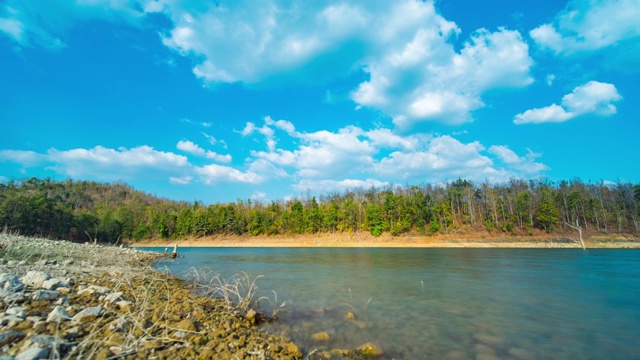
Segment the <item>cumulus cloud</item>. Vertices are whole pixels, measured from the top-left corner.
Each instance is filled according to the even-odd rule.
[[[528,149],[528,153],[524,156],[521,157],[508,147],[501,145],[493,145],[488,150],[488,152],[496,156],[500,160],[509,166],[521,171],[526,174],[537,174],[550,168],[545,165],[534,160],[542,155],[535,153]]]
[[[229,154],[222,155],[215,152],[209,150],[205,150],[196,144],[190,141],[186,140],[182,140],[178,142],[176,147],[180,150],[197,156],[204,157],[219,162],[227,163],[232,161],[232,156]]]
[[[499,181],[509,177],[535,176],[548,169],[544,164],[534,161],[541,155],[531,152],[521,157],[505,146],[492,146],[488,149],[477,141],[464,143],[448,135],[437,136],[425,135],[399,135],[386,128],[379,128],[367,131],[351,125],[334,132],[325,130],[309,133],[299,133],[292,124],[289,130],[295,147],[287,149],[277,148],[269,149],[268,142],[266,151],[252,151],[249,159],[251,172],[262,175],[267,179],[289,178],[294,181],[293,188],[297,191],[324,189],[329,191],[362,186],[364,179],[376,179],[381,184],[415,182],[442,182],[460,177],[480,181],[488,180]],[[276,131],[273,120],[267,120],[264,125]]]
[[[453,44],[460,32],[457,25],[438,14],[432,1],[407,0],[392,2],[379,1],[362,3],[316,2],[304,5],[279,1],[253,2],[248,1],[192,6],[166,0],[161,11],[173,20],[174,28],[162,39],[166,46],[198,62],[192,72],[207,83],[224,82],[260,83],[272,80],[307,81],[336,78],[364,69],[369,78],[352,91],[351,98],[360,105],[378,109],[393,117],[396,125],[407,129],[419,121],[438,121],[451,124],[461,124],[472,120],[470,112],[484,106],[480,96],[488,89],[504,87],[522,87],[531,83],[529,72],[532,63],[527,46],[519,32],[503,29],[493,32],[480,28],[465,43],[460,52],[456,52]],[[249,124],[242,133],[252,131]]]
[[[259,183],[263,180],[261,176],[250,171],[246,172],[241,171],[232,167],[213,164],[212,164],[201,167],[196,167],[195,172],[200,175],[203,183],[211,185],[223,182]]]
[[[553,22],[542,25],[530,31],[530,35],[539,46],[549,49],[557,54],[569,54],[581,51],[592,51],[608,47],[618,42],[631,39],[637,43],[640,38],[640,2],[635,0],[597,1],[573,0],[564,10],[557,14]]]
[[[190,184],[193,178],[190,176],[185,176],[183,177],[170,177],[169,180],[171,184],[183,185],[187,185]]]
[[[399,49],[390,47],[385,55],[371,61],[367,69],[371,79],[360,84],[357,90],[352,93],[353,100],[362,105],[377,108],[392,116],[396,125],[402,129],[411,128],[416,122],[437,121],[454,125],[472,121],[471,112],[484,106],[481,96],[488,89],[522,87],[529,85],[533,81],[529,74],[529,70],[533,62],[528,53],[528,46],[523,41],[519,32],[502,29],[492,33],[482,28],[475,32],[459,53],[455,52],[452,46],[447,40],[455,29],[449,26],[439,29],[431,29],[431,34],[425,35],[426,31],[418,31],[412,42]],[[442,21],[431,20],[426,23],[434,22],[442,24]]]
[[[590,81],[584,85],[578,86],[569,94],[565,95],[562,99],[561,105],[553,104],[546,107],[531,109],[515,116],[514,123],[519,125],[522,124],[533,123],[535,124],[553,122],[564,122],[575,118],[579,116],[592,114],[602,116],[610,116],[616,113],[617,109],[613,103],[622,100],[622,96],[618,92],[613,84],[604,83],[596,81]]]
[[[318,83],[338,79],[364,71],[368,79],[350,91],[350,96],[358,105],[378,110],[392,117],[399,128],[409,129],[419,122],[436,121],[454,125],[472,121],[471,112],[484,106],[482,94],[489,89],[523,87],[533,82],[529,74],[532,61],[528,54],[528,47],[518,31],[477,29],[464,43],[458,52],[455,46],[461,30],[437,12],[433,1],[367,1],[343,2],[335,0],[301,3],[276,0],[223,2],[160,0],[99,0],[76,2],[47,2],[46,6],[36,6],[17,0],[8,0],[0,14],[0,30],[24,46],[34,39],[53,47],[63,42],[57,36],[74,23],[86,19],[120,20],[139,25],[151,13],[159,13],[170,19],[171,25],[160,37],[165,46],[194,61],[193,73],[205,83],[280,84],[285,81]],[[241,133],[248,134],[252,130],[249,125]],[[211,123],[200,122],[205,127]]]

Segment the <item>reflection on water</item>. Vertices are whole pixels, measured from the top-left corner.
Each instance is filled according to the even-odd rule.
[[[435,358],[598,359],[630,359],[640,357],[640,251],[627,250],[512,249],[214,249],[182,249],[183,258],[161,263],[177,274],[189,268],[211,268],[228,277],[241,271],[264,276],[258,284],[265,296],[276,290],[279,301],[287,301],[286,311],[280,313],[280,322],[267,326],[267,331],[286,334],[309,352],[315,349],[352,348],[370,341],[380,346],[389,358]],[[329,341],[315,341],[311,335],[323,331],[329,334]],[[349,311],[355,315],[355,319],[345,319]]]

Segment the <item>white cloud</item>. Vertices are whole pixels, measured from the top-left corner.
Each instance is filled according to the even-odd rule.
[[[580,51],[592,51],[605,48],[624,40],[633,39],[637,41],[640,34],[640,2],[636,0],[598,1],[575,0],[570,2],[566,9],[557,14],[553,23],[544,24],[532,30],[529,35],[542,47],[550,49],[558,54],[568,54]]]
[[[190,165],[186,157],[168,152],[157,151],[148,146],[142,146],[129,149],[123,148],[111,149],[100,146],[89,149],[74,149],[63,151],[49,149],[46,156],[48,161],[54,163],[50,168],[59,173],[74,177],[90,176],[100,174],[109,178],[128,177],[134,173],[139,174],[150,169],[161,170],[172,172],[179,168],[185,168]]]
[[[46,156],[33,151],[15,150],[0,150],[0,161],[9,161],[19,163],[23,166],[28,167],[35,166],[41,164],[47,160]]]
[[[206,151],[194,143],[190,141],[179,141],[176,146],[179,150],[199,156],[204,156]]]
[[[171,184],[183,185],[187,185],[190,184],[193,178],[190,176],[185,176],[183,177],[170,177],[169,180]]]
[[[186,140],[178,141],[177,147],[178,149],[191,154],[198,156],[207,158],[215,161],[227,163],[232,161],[232,156],[229,154],[222,155],[212,151],[206,151],[202,148],[196,144],[190,141]]]
[[[258,183],[263,180],[261,176],[250,171],[248,172],[243,172],[232,167],[218,165],[216,164],[211,164],[201,167],[196,167],[195,172],[201,176],[201,181],[208,185],[216,184],[222,182]]]
[[[480,28],[467,41],[460,52],[456,52],[452,43],[460,32],[456,24],[447,20],[437,13],[433,1],[359,2],[345,4],[335,1],[307,3],[303,6],[275,0],[257,3],[245,1],[188,7],[183,3],[166,0],[161,10],[174,21],[174,29],[162,39],[165,45],[198,62],[192,72],[206,82],[243,82],[247,84],[274,81],[312,81],[340,77],[364,68],[370,78],[353,90],[352,99],[360,105],[381,110],[395,119],[397,125],[406,128],[420,121],[438,121],[451,124],[459,124],[472,121],[470,112],[484,106],[481,96],[484,91],[498,87],[522,87],[531,83],[529,72],[532,62],[526,45],[518,32],[501,29],[493,33]],[[248,123],[242,133],[247,134],[253,130]]]
[[[441,181],[445,179],[460,177],[471,179],[476,179],[483,171],[492,167],[493,161],[481,153],[485,148],[478,142],[465,144],[447,135],[444,135],[431,140],[423,150],[408,152],[397,151],[382,159],[375,166],[375,172],[388,177],[392,176],[398,179],[416,181],[420,179],[432,181]]]
[[[553,122],[562,122],[570,120],[579,116],[593,114],[593,115],[608,116],[615,114],[618,110],[612,103],[622,100],[622,96],[618,92],[614,85],[595,81],[590,81],[584,85],[576,87],[572,93],[565,95],[562,99],[561,105],[553,104],[546,107],[531,109],[515,116],[514,123],[519,125],[522,124],[533,123],[535,124]]]
[[[260,191],[256,191],[251,195],[251,199],[254,201],[264,200],[266,197],[266,193]]]
[[[488,89],[522,87],[531,83],[532,79],[529,75],[529,70],[533,62],[528,54],[528,47],[518,32],[501,29],[493,33],[481,28],[475,32],[459,53],[455,52],[448,39],[456,29],[452,27],[436,14],[435,18],[425,19],[428,29],[422,28],[415,34],[415,38],[403,48],[389,47],[385,55],[370,61],[368,68],[370,79],[360,84],[357,90],[352,93],[353,100],[362,105],[377,108],[392,116],[396,125],[402,129],[410,128],[417,122],[436,121],[452,124],[460,124],[471,121],[471,112],[484,106],[480,96]]]
[[[386,128],[381,128],[365,131],[358,127],[350,126],[332,132],[325,130],[309,133],[300,133],[290,126],[294,147],[289,149],[274,148],[267,151],[253,151],[247,160],[250,164],[249,171],[262,176],[265,180],[289,178],[294,181],[293,188],[297,191],[325,189],[341,189],[360,186],[349,181],[364,181],[360,179],[375,179],[381,183],[432,182],[443,182],[460,177],[480,181],[500,181],[511,176],[518,177],[528,177],[535,176],[548,169],[544,164],[535,161],[540,155],[530,152],[522,158],[505,146],[492,146],[489,151],[479,142],[464,143],[450,136],[412,135],[399,135]],[[266,120],[264,126],[275,129],[273,120]],[[501,161],[501,166],[496,166],[495,160]]]
[[[359,108],[365,106],[379,110],[393,118],[396,125],[405,130],[422,121],[435,121],[451,124],[461,124],[472,120],[471,112],[484,106],[481,95],[489,89],[522,87],[532,83],[528,72],[532,64],[527,45],[518,32],[500,28],[494,32],[479,28],[467,39],[460,51],[456,51],[454,43],[461,32],[457,25],[438,14],[433,0],[368,1],[344,2],[336,0],[302,3],[276,0],[219,2],[162,0],[94,0],[75,3],[63,2],[47,2],[47,6],[30,6],[28,2],[9,0],[1,16],[0,29],[25,46],[34,37],[51,46],[60,40],[56,37],[75,22],[88,19],[119,20],[138,25],[152,12],[163,14],[171,20],[171,29],[161,35],[165,46],[194,61],[193,73],[207,83],[281,84],[285,82],[326,82],[364,71],[369,77],[349,93]],[[253,131],[249,123],[241,132],[246,135]],[[198,122],[204,127],[211,126],[209,122]]]
[[[534,160],[542,155],[530,151],[529,149],[526,156],[520,157],[513,151],[509,147],[500,145],[494,145],[489,148],[488,152],[498,157],[499,160],[510,166],[527,174],[537,174],[550,168],[545,165]]]

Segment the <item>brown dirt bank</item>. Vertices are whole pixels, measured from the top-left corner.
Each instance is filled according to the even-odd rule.
[[[345,233],[329,234],[305,235],[254,236],[219,236],[196,238],[190,238],[179,240],[165,240],[161,239],[130,244],[136,247],[154,246],[171,248],[176,244],[181,247],[353,247],[392,248],[396,247],[409,248],[456,248],[460,247],[481,248],[581,248],[577,233],[572,232],[548,234],[537,230],[533,235],[527,235],[493,234],[486,232],[465,233],[428,236],[412,235],[393,237],[388,233],[376,238],[368,233],[359,233],[349,234]],[[584,232],[583,237],[587,248],[640,248],[640,236],[629,234],[609,234]]]

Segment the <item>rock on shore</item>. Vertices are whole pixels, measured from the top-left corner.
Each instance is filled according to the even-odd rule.
[[[75,358],[98,359],[118,358],[135,359],[201,359],[224,358],[255,359],[302,359],[302,351],[287,339],[264,333],[255,324],[256,316],[251,317],[220,299],[203,298],[192,294],[184,281],[163,273],[151,270],[148,265],[153,255],[133,250],[37,239],[0,234],[0,357],[20,359]]]

